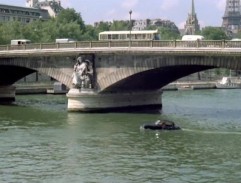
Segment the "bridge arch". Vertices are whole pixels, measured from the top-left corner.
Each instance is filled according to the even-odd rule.
[[[19,57],[21,58],[7,58],[1,59],[0,66],[0,85],[11,85],[17,81],[28,75],[37,71],[40,73],[44,74],[51,77],[64,84],[71,89],[72,85],[72,68],[61,68],[55,67],[57,66],[48,60],[50,59],[46,57],[38,58],[23,58]]]
[[[128,67],[120,67],[115,69],[112,73],[108,73],[97,79],[98,85],[102,93],[109,92],[125,91],[146,90],[154,90],[159,89],[172,82],[178,79],[189,75],[198,72],[210,69],[217,68],[225,68],[235,70],[241,70],[241,57],[229,56],[189,56],[171,56],[166,56],[132,57],[133,61],[133,65]],[[125,61],[130,59],[122,57]]]

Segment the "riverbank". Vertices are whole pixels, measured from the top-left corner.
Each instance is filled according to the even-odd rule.
[[[163,88],[164,91],[175,90],[193,90],[210,89],[217,89],[216,86],[216,81],[185,81],[183,82],[174,82],[169,84]]]
[[[33,83],[18,83],[14,85],[16,88],[16,93],[17,95],[36,94],[65,94],[69,91],[67,90],[62,91],[59,85],[58,89],[59,87],[59,93],[54,87],[54,82],[35,82]],[[162,89],[165,91],[186,90],[192,90],[211,89],[216,89],[215,81],[188,81],[184,82],[174,82],[169,84]]]
[[[47,94],[47,90],[53,90],[53,84],[55,83],[49,82],[44,83],[40,82],[42,83],[36,82],[32,83],[18,83],[14,85],[16,88],[16,94],[18,95],[35,94]]]

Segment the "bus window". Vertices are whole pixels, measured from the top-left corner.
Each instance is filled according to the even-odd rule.
[[[117,40],[118,39],[118,35],[117,34],[113,34],[115,35],[112,35],[112,39],[116,39]]]
[[[120,40],[124,40],[128,38],[127,37],[125,34],[121,34],[120,36]]]

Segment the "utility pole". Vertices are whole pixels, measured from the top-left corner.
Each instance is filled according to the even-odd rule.
[[[129,34],[130,46],[131,44],[131,37],[132,23],[131,17],[132,13],[132,10],[129,11],[130,19],[130,36]]]

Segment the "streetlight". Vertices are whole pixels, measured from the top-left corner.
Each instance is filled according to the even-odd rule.
[[[129,11],[130,19],[130,33],[129,38],[131,43],[131,35],[132,25],[131,18],[132,10]]]

